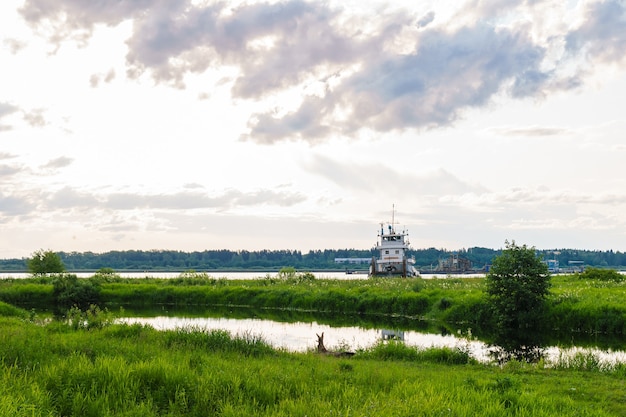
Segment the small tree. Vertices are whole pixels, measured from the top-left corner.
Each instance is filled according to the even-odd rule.
[[[61,273],[65,271],[64,265],[59,255],[49,250],[45,251],[42,249],[33,253],[31,258],[27,259],[27,267],[30,272],[35,275],[41,275],[53,273]]]
[[[538,359],[541,355],[541,339],[545,306],[545,300],[550,288],[550,277],[547,266],[537,255],[534,247],[520,246],[506,241],[506,248],[501,255],[495,258],[491,269],[486,278],[487,291],[495,322],[495,342],[504,352],[493,352],[504,357],[498,357],[503,360],[514,358],[528,361]]]

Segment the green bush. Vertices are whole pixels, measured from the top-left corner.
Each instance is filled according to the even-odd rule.
[[[96,279],[79,279],[76,275],[70,274],[63,274],[53,279],[53,297],[56,313],[64,313],[72,307],[76,307],[83,311],[87,311],[91,305],[99,304],[100,284]]]
[[[602,281],[609,282],[619,282],[624,281],[626,277],[617,271],[613,269],[587,268],[583,273],[579,274],[579,279],[592,280]]]

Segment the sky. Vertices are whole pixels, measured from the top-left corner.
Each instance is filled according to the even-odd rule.
[[[502,248],[508,240],[542,249],[626,250],[626,117],[626,0],[473,0],[369,1],[55,0],[3,0],[0,4],[0,259],[26,257],[39,249],[98,253],[116,250],[278,250],[369,249],[375,246],[380,223],[395,221],[397,228],[408,230],[412,247],[456,250],[472,247]]]

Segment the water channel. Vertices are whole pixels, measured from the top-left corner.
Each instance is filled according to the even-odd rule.
[[[474,359],[485,363],[490,361],[489,346],[483,342],[461,334],[441,334],[412,330],[402,330],[391,327],[370,328],[355,326],[337,326],[315,321],[305,321],[285,322],[259,318],[201,317],[187,317],[176,312],[175,315],[161,315],[150,317],[126,317],[118,320],[125,323],[139,323],[148,325],[158,330],[190,329],[211,330],[216,329],[228,331],[232,336],[258,336],[274,347],[294,352],[305,352],[316,347],[316,334],[324,333],[325,343],[328,348],[338,348],[354,351],[367,348],[390,339],[402,340],[406,345],[419,348],[440,347],[460,348],[469,351]],[[548,363],[556,363],[560,357],[572,357],[578,353],[592,354],[603,364],[626,363],[626,351],[603,348],[574,346],[565,348],[553,346],[545,348],[545,357]]]
[[[167,330],[183,328],[190,328],[207,330],[216,329],[226,330],[233,335],[252,335],[259,336],[268,343],[276,348],[297,352],[302,352],[312,349],[316,346],[316,334],[324,333],[326,346],[330,348],[339,347],[355,350],[371,347],[390,335],[396,336],[408,345],[421,348],[436,347],[458,347],[469,350],[475,359],[485,362],[489,361],[489,347],[481,341],[448,332],[437,333],[415,330],[406,330],[406,326],[399,327],[379,325],[375,328],[351,325],[349,318],[338,325],[318,322],[313,318],[275,321],[270,319],[255,317],[254,313],[248,317],[240,312],[233,317],[227,313],[215,318],[216,313],[206,314],[214,317],[201,317],[195,312],[188,314],[184,310],[157,315],[153,314],[143,316],[134,314],[133,317],[119,318],[121,322],[146,324],[158,330]],[[584,348],[577,346],[564,348],[555,346],[546,348],[545,352],[548,362],[557,360],[560,356],[574,355],[581,351],[595,355],[601,361],[607,363],[626,363],[626,351],[619,349],[613,349],[586,344]],[[269,276],[276,276],[277,272],[233,272],[207,271],[208,275],[217,278],[234,279],[260,279]],[[181,272],[149,272],[118,273],[125,278],[177,278]],[[314,273],[318,279],[365,279],[367,274],[347,274],[342,271],[324,271]],[[32,276],[27,273],[0,273],[0,278],[24,278]],[[450,275],[423,275],[422,278],[450,278]],[[76,273],[78,277],[85,278],[93,276],[92,273]],[[484,276],[484,274],[457,276],[464,277]]]

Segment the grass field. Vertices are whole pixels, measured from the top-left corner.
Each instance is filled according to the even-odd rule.
[[[626,416],[626,364],[608,364],[587,351],[553,361],[530,364],[510,362],[503,366],[477,363],[464,348],[415,349],[399,343],[382,343],[366,349],[347,359],[313,353],[291,353],[271,348],[258,334],[231,335],[225,332],[194,329],[159,331],[139,325],[112,324],[111,314],[96,308],[84,313],[73,309],[64,320],[53,320],[18,306],[54,305],[51,277],[0,281],[0,298],[16,305],[0,302],[0,416],[445,416]],[[102,305],[174,306],[243,305],[285,312],[334,315],[349,322],[354,317],[382,320],[392,316],[410,321],[417,317],[457,323],[473,323],[484,319],[483,279],[386,279],[339,281],[315,279],[309,276],[245,281],[227,281],[205,276],[187,276],[171,280],[126,280],[113,277],[93,277]],[[549,319],[554,329],[567,335],[586,334],[596,338],[604,336],[623,346],[626,293],[623,282],[588,281],[575,276],[555,276],[549,299]]]
[[[347,359],[313,353],[291,353],[273,349],[259,336],[247,335],[233,336],[223,331],[180,330],[160,332],[140,325],[121,325],[91,318],[97,325],[79,325],[57,321],[42,323],[25,311],[0,303],[0,416],[424,416],[626,416],[626,368],[621,365],[598,367],[596,358],[585,355],[551,364],[542,363],[531,365],[512,362],[502,367],[477,363],[462,349],[415,349],[396,343],[380,344]]]

